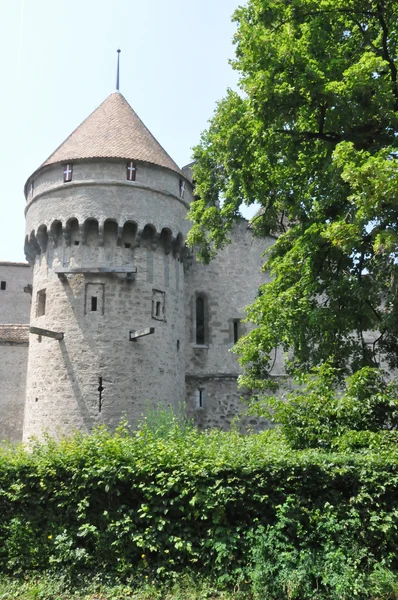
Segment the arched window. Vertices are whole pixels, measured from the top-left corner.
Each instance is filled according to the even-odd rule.
[[[196,299],[196,344],[201,345],[205,345],[205,302],[203,296],[198,296]]]

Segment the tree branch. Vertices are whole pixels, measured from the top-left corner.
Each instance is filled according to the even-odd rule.
[[[315,132],[305,131],[299,132],[292,130],[280,129],[282,130],[276,130],[277,133],[281,133],[293,137],[301,137],[308,140],[318,139],[327,142],[336,144],[343,140],[343,136],[342,135],[331,132],[324,133],[320,132]]]
[[[382,35],[383,57],[390,66],[391,78],[393,86],[393,92],[395,99],[394,110],[398,110],[398,98],[397,75],[397,69],[393,60],[390,55],[388,48],[388,40],[389,34],[387,25],[384,18],[383,6],[379,1],[377,4],[377,14],[382,30],[383,34]]]
[[[380,322],[382,322],[382,318],[381,317],[376,310],[372,305],[369,300],[366,299],[365,301],[366,303],[370,308],[376,317]]]

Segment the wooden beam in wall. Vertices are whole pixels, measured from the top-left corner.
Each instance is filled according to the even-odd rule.
[[[55,272],[58,276],[60,280],[66,280],[66,275],[83,274],[125,274],[128,279],[133,279],[137,272],[137,267],[131,266],[124,267],[59,267],[55,268]]]
[[[150,335],[155,333],[155,327],[147,327],[147,328],[140,330],[136,331],[132,330],[129,333],[129,340],[135,342],[139,338]]]
[[[34,327],[30,327],[29,330],[30,333],[35,334],[40,336],[49,337],[57,340],[61,340],[64,339],[64,333],[62,332],[56,332],[40,328]]]

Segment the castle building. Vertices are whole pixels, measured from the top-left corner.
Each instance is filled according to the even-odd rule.
[[[261,271],[262,253],[274,240],[254,238],[244,218],[234,229],[231,243],[207,266],[200,265],[184,245],[190,225],[186,215],[194,194],[190,167],[179,168],[137,116],[119,90],[113,93],[68,137],[28,179],[25,186],[26,222],[25,252],[28,263],[0,262],[0,439],[26,440],[45,431],[53,435],[78,429],[88,431],[100,423],[114,427],[125,417],[134,425],[150,407],[172,407],[178,412],[183,406],[200,427],[226,427],[243,408],[236,380],[241,370],[231,348],[250,325],[243,323],[244,307],[253,300],[261,283],[269,276]],[[278,361],[273,374],[281,368]]]

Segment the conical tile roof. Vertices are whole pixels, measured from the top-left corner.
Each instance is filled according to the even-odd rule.
[[[50,156],[41,166],[87,158],[112,158],[131,159],[150,163],[173,170],[181,174],[179,167],[156,140],[120,92],[116,91],[109,95],[104,102],[81,123],[71,134]]]

